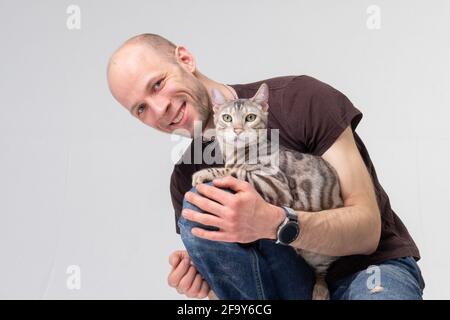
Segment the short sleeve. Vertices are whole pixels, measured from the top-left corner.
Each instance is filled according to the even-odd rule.
[[[181,234],[178,226],[178,220],[181,215],[182,208],[182,204],[185,192],[185,186],[186,182],[184,181],[185,177],[180,171],[178,166],[176,164],[171,176],[170,183],[170,189],[171,199],[175,215],[175,223],[176,233]],[[187,183],[189,184],[189,180]]]
[[[285,102],[289,111],[285,113],[285,121],[289,124],[290,130],[298,141],[306,146],[309,153],[320,156],[333,144],[344,130],[351,125],[353,132],[362,118],[362,114],[345,95],[332,87],[316,79],[306,76],[300,76],[293,80],[286,91]],[[297,114],[294,118],[293,114]]]

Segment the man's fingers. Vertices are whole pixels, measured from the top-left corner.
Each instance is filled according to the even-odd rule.
[[[182,258],[186,257],[190,257],[189,256],[186,250],[178,250],[169,255],[169,264],[174,268],[178,265]]]
[[[224,223],[223,219],[217,217],[213,215],[205,213],[200,213],[194,210],[188,209],[183,209],[182,214],[185,219],[195,222],[199,223],[206,226],[211,226],[216,227],[220,229],[223,228],[223,223]]]
[[[216,197],[215,198],[211,198],[204,194],[201,195],[190,191],[185,194],[186,200],[192,204],[198,207],[204,211],[220,216],[223,215],[224,207],[221,203],[226,203],[225,198],[221,200]],[[226,193],[229,198],[230,193],[220,190],[221,192]],[[200,189],[203,190],[203,188],[196,187],[200,193]],[[214,187],[209,187],[212,188]],[[213,188],[216,189],[218,188]]]
[[[188,290],[192,285],[196,276],[197,272],[196,268],[192,265],[189,268],[188,272],[183,276],[179,283],[177,287],[178,292],[182,294],[186,293]]]
[[[248,190],[249,184],[246,182],[238,179],[231,176],[227,176],[225,177],[213,180],[214,187],[215,186],[219,188],[225,188],[233,190],[236,192]]]
[[[185,274],[187,273],[190,266],[190,259],[188,258],[183,258],[179,264],[171,271],[168,277],[168,282],[169,286],[173,287],[177,287]]]
[[[170,273],[168,277],[168,282],[169,286],[176,288],[180,294],[185,294],[191,298],[202,296],[202,299],[205,295],[206,290],[205,283],[209,293],[209,287],[202,277],[197,271],[195,267],[191,263],[189,256],[186,250],[178,250],[169,255],[169,262],[172,267],[172,271]]]
[[[213,241],[233,242],[237,242],[235,240],[230,237],[229,233],[222,231],[210,231],[202,228],[196,227],[195,227],[191,229],[191,233],[195,236],[205,239]]]
[[[199,294],[196,296],[200,299],[202,299],[208,296],[210,289],[209,285],[208,284],[205,280],[203,280]]]
[[[223,190],[215,186],[212,186],[208,184],[200,184],[198,185],[197,186],[197,191],[201,194],[208,198],[218,202],[222,204],[226,204],[233,198],[233,194],[228,191]]]
[[[197,297],[199,295],[203,280],[202,275],[201,277],[200,273],[197,273],[191,286],[188,290],[187,289],[186,295],[191,298]]]

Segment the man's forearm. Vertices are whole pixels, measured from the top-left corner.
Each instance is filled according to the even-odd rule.
[[[316,213],[300,211],[298,213],[301,228],[301,232],[299,236],[291,245],[298,248],[326,255],[337,256],[341,256],[359,254],[369,254],[376,250],[379,241],[380,233],[380,223],[376,216],[380,212],[370,212],[371,208],[360,206],[350,206],[340,208],[321,211]]]
[[[340,256],[360,254],[369,254],[376,250],[379,240],[381,229],[380,225],[379,210],[367,207],[355,205],[334,209],[313,212],[297,211],[300,227],[300,235],[295,241],[291,243],[293,247],[310,251],[325,255],[336,256]]]

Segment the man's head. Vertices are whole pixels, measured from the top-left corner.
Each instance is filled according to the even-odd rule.
[[[198,78],[194,57],[183,47],[175,45],[163,37],[152,34],[143,34],[134,37],[125,42],[111,57],[108,67],[108,81],[110,89],[115,99],[141,121],[146,124],[161,131],[170,133],[177,129],[187,129],[193,136],[194,126],[194,121],[202,121],[204,127],[211,113],[211,103],[207,90],[204,85]]]

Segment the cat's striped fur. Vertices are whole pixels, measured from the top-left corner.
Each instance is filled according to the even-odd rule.
[[[268,100],[268,88],[266,84],[262,84],[255,96],[250,99],[239,99],[226,102],[218,90],[213,92],[214,120],[216,131],[216,137],[224,157],[225,166],[221,168],[209,168],[196,172],[193,176],[193,185],[229,175],[248,182],[253,186],[266,201],[278,206],[287,206],[297,210],[314,212],[343,206],[338,176],[333,167],[321,157],[298,152],[278,145],[279,149],[271,150],[271,144],[266,139]],[[326,270],[337,257],[325,256],[304,250],[296,249],[299,254],[313,267],[316,273],[316,283],[313,294],[313,299],[328,299],[329,295],[325,279]],[[256,146],[261,150],[268,150],[263,154],[258,154],[256,158],[249,158],[250,148]]]

